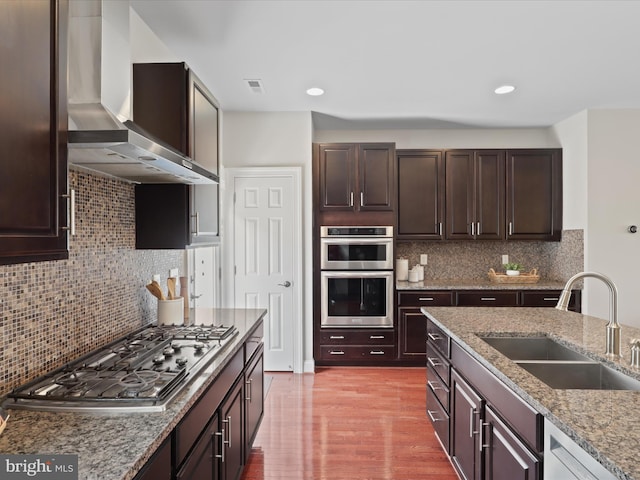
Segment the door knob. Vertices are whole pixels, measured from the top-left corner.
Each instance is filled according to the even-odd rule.
[[[290,287],[291,286],[291,282],[290,281],[286,281],[283,283],[278,284],[278,285],[286,287]]]

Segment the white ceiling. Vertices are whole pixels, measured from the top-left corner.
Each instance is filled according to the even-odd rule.
[[[184,59],[208,86],[226,111],[313,111],[315,128],[391,128],[532,127],[551,125],[585,109],[612,108],[640,108],[640,1],[570,1],[518,0],[486,1],[284,0],[280,1],[150,0],[131,0],[132,6],[174,54]],[[494,88],[507,82],[518,87],[514,94],[499,96],[493,93]],[[261,79],[265,93],[252,93],[244,79]],[[309,97],[304,91],[311,86],[321,86],[327,93],[321,97]]]

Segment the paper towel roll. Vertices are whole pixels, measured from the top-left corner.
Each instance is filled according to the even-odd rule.
[[[396,261],[396,277],[398,281],[408,281],[408,259],[402,258],[398,258]]]

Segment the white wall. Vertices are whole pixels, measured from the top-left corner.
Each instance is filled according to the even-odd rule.
[[[312,277],[312,176],[312,121],[310,112],[222,112],[222,162],[225,168],[285,166],[302,166],[303,258],[303,328],[304,340],[303,351],[304,371],[313,371],[313,346]],[[223,258],[226,263],[223,269],[223,284],[233,282],[232,267],[224,250],[225,243],[223,239]],[[224,291],[223,306],[233,306],[232,292]],[[222,217],[233,215],[232,206],[221,204]]]
[[[433,148],[437,149],[452,148],[555,148],[560,147],[557,137],[547,128],[524,128],[520,129],[436,129],[414,130],[320,130],[315,132],[314,141],[319,143],[326,142],[395,142],[398,149],[405,149],[414,148],[418,149]]]

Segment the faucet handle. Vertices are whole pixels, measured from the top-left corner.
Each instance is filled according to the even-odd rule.
[[[630,342],[631,354],[631,367],[636,368],[640,368],[640,339],[636,338],[632,338]]]

